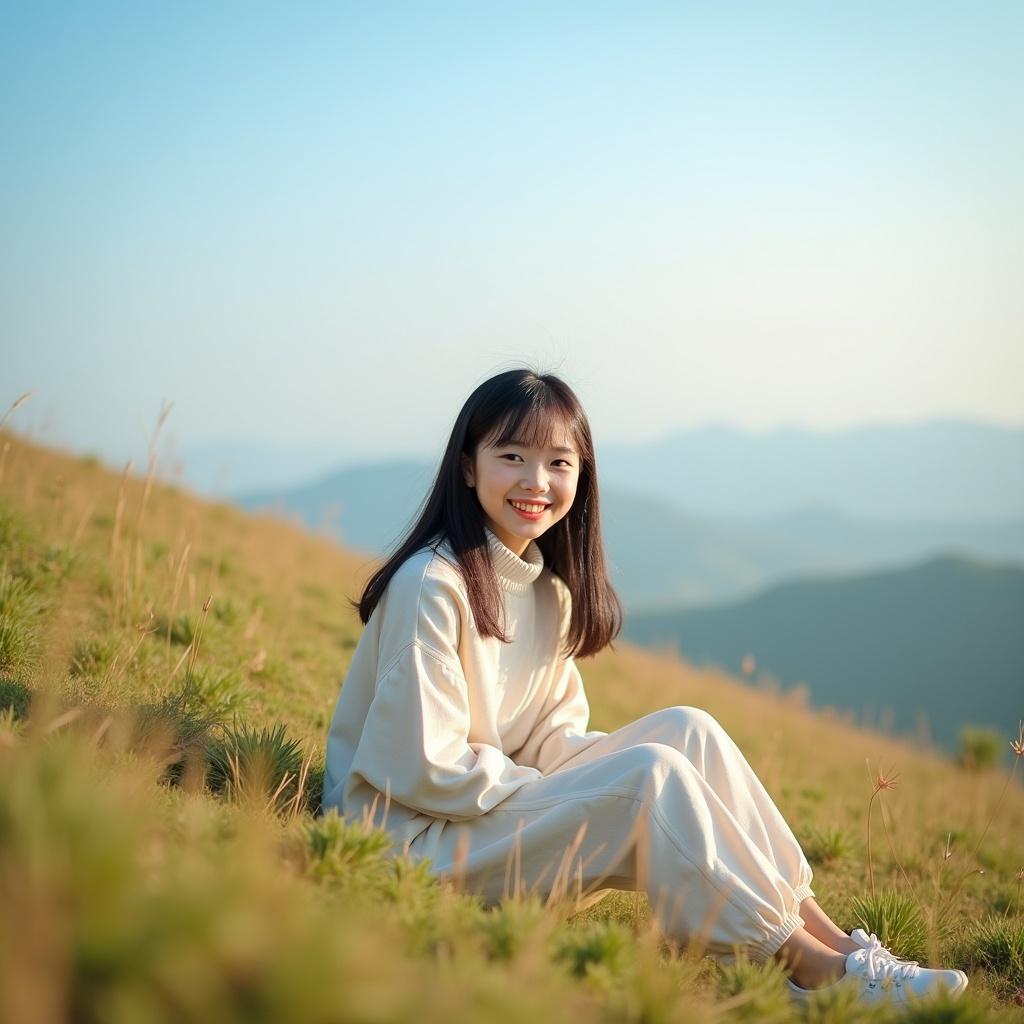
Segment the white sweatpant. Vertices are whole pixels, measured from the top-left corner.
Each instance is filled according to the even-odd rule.
[[[491,905],[513,892],[547,894],[555,889],[577,896],[605,888],[647,892],[655,919],[664,934],[684,944],[693,941],[721,962],[733,962],[739,946],[754,961],[767,960],[802,922],[797,908],[811,891],[812,871],[792,831],[732,739],[712,715],[695,707],[675,706],[653,712],[609,734],[553,772],[528,784],[485,814],[468,821],[437,821],[408,845],[409,855],[430,858],[432,874],[452,877]]]

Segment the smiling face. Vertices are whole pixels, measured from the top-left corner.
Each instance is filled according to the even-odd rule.
[[[544,447],[534,447],[512,441],[503,445],[494,445],[488,440],[478,446],[473,461],[463,456],[463,472],[467,485],[475,488],[489,527],[508,548],[521,557],[532,539],[536,539],[568,513],[575,497],[579,475],[580,457],[575,443],[564,429],[555,431]]]

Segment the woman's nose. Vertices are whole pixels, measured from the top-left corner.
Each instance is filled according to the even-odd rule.
[[[527,468],[521,481],[522,487],[542,490],[547,490],[547,470],[542,466],[531,468]]]

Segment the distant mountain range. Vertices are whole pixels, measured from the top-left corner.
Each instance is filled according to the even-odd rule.
[[[741,676],[744,656],[753,655],[757,672],[772,675],[783,689],[806,682],[813,706],[829,705],[867,715],[874,726],[885,709],[891,710],[893,731],[915,733],[918,715],[925,716],[934,742],[951,749],[963,723],[995,726],[1010,739],[1024,715],[1024,569],[944,555],[905,569],[780,584],[742,601],[714,608],[630,613],[622,637],[643,645],[675,647],[691,664],[713,663]]]
[[[904,564],[941,552],[957,552],[1024,564],[1024,519],[1005,523],[924,521],[913,523],[866,520],[820,505],[756,521],[689,513],[664,500],[629,493],[610,485],[602,489],[602,525],[614,585],[628,608],[647,608],[664,604],[695,606],[743,596],[794,576]],[[249,510],[271,510],[296,518],[309,527],[329,531],[348,547],[378,557],[393,545],[413,519],[431,483],[434,467],[425,462],[405,461],[343,469],[296,488],[243,494],[236,501]]]
[[[672,505],[704,516],[746,518],[754,522],[822,504],[853,517],[885,521],[1010,521],[1024,519],[1024,428],[946,418],[905,424],[856,426],[829,432],[783,427],[759,433],[718,424],[692,428],[644,441],[606,441],[596,433],[599,475],[603,491],[609,485],[625,492],[663,498]],[[285,443],[261,440],[208,442],[187,447],[181,453],[185,483],[215,497],[290,487],[341,469],[402,461],[432,464],[436,457],[423,451],[423,438],[411,437],[405,453],[372,453],[356,438]]]
[[[423,461],[404,460],[341,469],[297,487],[256,491],[236,495],[235,502],[247,509],[272,511],[284,516],[297,518],[307,527],[329,531],[349,548],[379,556],[396,542],[406,526],[410,524],[431,483],[431,466]]]
[[[252,439],[215,441],[187,446],[180,454],[179,459],[184,480],[189,486],[208,497],[220,497],[254,489],[261,490],[299,486],[309,480],[329,472],[339,465],[353,461],[358,449],[352,444],[284,442]],[[138,464],[145,465],[145,460],[141,459]]]
[[[1024,563],[1024,519],[1006,522],[889,522],[856,517],[821,503],[761,520],[688,515],[661,500],[607,490],[603,504],[603,530],[620,595],[630,608],[649,608],[668,603],[678,606],[699,606],[755,593],[767,586],[795,576],[848,572],[911,563],[938,553],[962,553],[998,561]]]

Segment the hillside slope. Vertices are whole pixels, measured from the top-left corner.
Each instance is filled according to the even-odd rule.
[[[18,692],[59,691],[66,701],[124,707],[159,699],[177,689],[191,659],[206,701],[261,727],[282,724],[321,769],[326,726],[361,627],[349,603],[373,566],[327,539],[226,505],[206,503],[179,489],[36,446],[8,433],[0,435],[0,559],[4,572],[38,584],[39,605],[32,612],[37,654],[0,666],[0,695],[18,716]],[[899,789],[886,795],[889,846],[880,836],[877,807],[872,847],[874,878],[879,887],[900,886],[910,877],[921,914],[941,891],[959,922],[1014,910],[1015,872],[1024,860],[1024,792],[993,772],[966,773],[938,755],[853,726],[836,715],[813,712],[799,701],[756,690],[720,671],[697,669],[671,654],[647,651],[623,642],[580,665],[592,703],[592,727],[611,730],[655,708],[685,703],[709,709],[734,737],[813,857],[816,896],[847,929],[859,920],[853,899],[865,893],[867,808],[876,771],[899,770]],[[1012,977],[986,976],[974,939],[962,927],[936,935],[944,950],[977,972],[977,991],[1006,1006]],[[149,796],[150,804],[161,807],[173,850],[183,809],[177,796]],[[599,903],[589,921],[630,921],[631,896]],[[205,809],[211,794],[189,795]],[[1006,722],[1007,738],[1016,733],[1016,722]],[[952,864],[943,855],[952,841]]]

